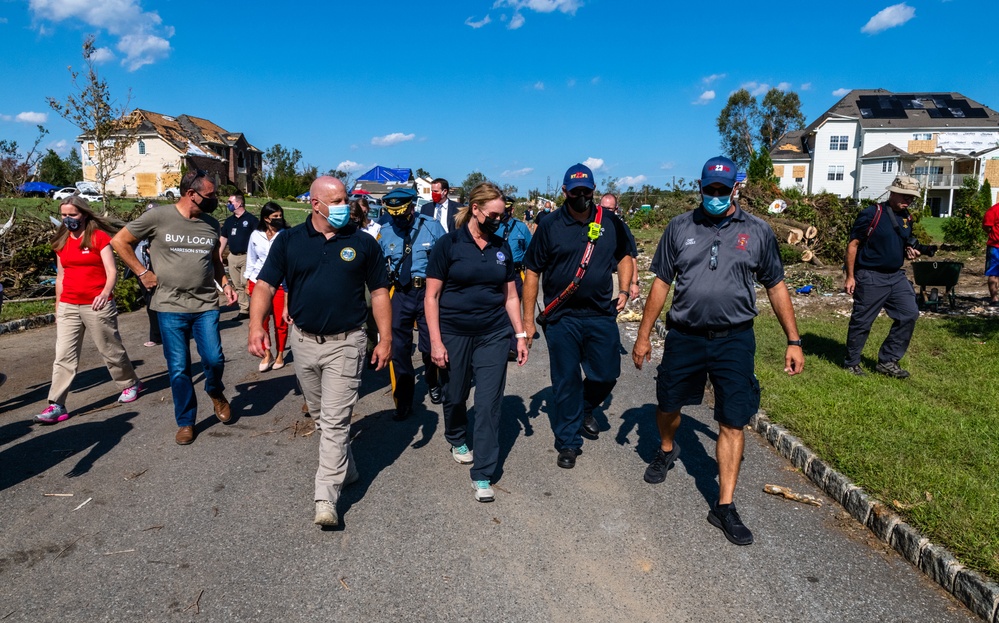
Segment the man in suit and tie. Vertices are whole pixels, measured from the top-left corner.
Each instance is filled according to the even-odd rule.
[[[438,178],[433,180],[431,185],[432,203],[425,204],[421,209],[421,213],[432,218],[440,223],[446,232],[452,232],[455,228],[455,217],[460,205],[456,202],[449,200],[448,196],[449,190],[449,184],[447,180],[442,178]]]

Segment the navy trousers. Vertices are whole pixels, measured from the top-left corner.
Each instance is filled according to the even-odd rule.
[[[859,268],[855,273],[854,303],[847,336],[847,353],[844,363],[847,367],[859,365],[863,349],[873,324],[883,307],[893,322],[892,326],[878,353],[879,364],[899,360],[904,356],[912,337],[919,314],[913,287],[902,270],[892,273],[885,273]]]
[[[438,385],[438,369],[430,359],[430,340],[424,312],[424,304],[425,290],[414,288],[410,285],[404,288],[395,288],[392,298],[392,325],[393,347],[392,361],[396,382],[394,396],[397,412],[408,413],[412,408],[415,383],[415,372],[412,361],[413,351],[413,339],[412,330],[415,321],[418,328],[418,347],[423,356],[425,367],[425,380],[430,388]]]

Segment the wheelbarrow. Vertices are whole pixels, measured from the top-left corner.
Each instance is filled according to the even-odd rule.
[[[937,312],[940,301],[938,288],[933,286],[944,287],[951,310],[955,307],[957,297],[955,291],[963,264],[959,262],[939,261],[919,261],[911,263],[915,284],[921,288],[917,296],[917,301],[921,309],[927,308]],[[931,287],[929,295],[925,294],[927,287]]]

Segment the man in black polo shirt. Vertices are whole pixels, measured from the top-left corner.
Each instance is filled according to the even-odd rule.
[[[256,282],[250,308],[249,351],[259,357],[269,350],[269,334],[262,326],[276,288],[284,281],[288,287],[288,313],[293,323],[290,338],[296,372],[311,415],[316,418],[321,435],[318,468],[315,479],[316,525],[337,526],[336,502],[343,486],[353,482],[359,477],[351,454],[348,435],[353,406],[357,400],[367,341],[364,325],[366,318],[365,285],[370,290],[372,308],[380,337],[371,359],[377,370],[384,368],[391,356],[391,306],[388,294],[389,283],[384,256],[374,238],[359,230],[351,220],[345,187],[339,179],[326,176],[316,179],[310,190],[312,213],[305,223],[286,231],[276,238]]]
[[[672,219],[664,231],[650,269],[655,275],[632,354],[637,369],[651,359],[650,335],[673,283],[674,298],[666,320],[670,329],[666,337],[663,358],[657,370],[657,422],[661,438],[660,449],[646,471],[643,479],[652,484],[661,483],[681,451],[674,438],[681,421],[681,407],[702,402],[706,377],[711,380],[715,395],[714,417],[720,423],[716,455],[719,469],[719,499],[708,515],[708,521],[723,530],[730,542],[744,546],[753,542],[753,535],[742,523],[733,501],[744,445],[744,428],[759,408],[759,385],[754,373],[755,337],[751,327],[757,313],[754,280],[765,286],[773,310],[788,338],[784,370],[790,375],[799,374],[805,361],[774,233],[767,223],[742,211],[733,200],[736,183],[736,165],[729,159],[715,156],[704,165],[701,178],[702,206]]]
[[[620,374],[620,337],[615,317],[628,301],[628,292],[615,292],[613,273],[615,266],[624,283],[631,283],[632,267],[629,255],[630,244],[621,221],[613,214],[594,205],[593,194],[595,187],[592,171],[584,165],[578,164],[569,168],[564,177],[563,192],[566,198],[564,207],[552,213],[539,224],[525,257],[526,275],[523,292],[524,320],[529,346],[535,333],[535,311],[540,275],[544,275],[545,310],[542,314],[550,359],[550,372],[554,397],[553,427],[558,467],[573,468],[582,446],[581,430],[585,415],[590,413],[608,397]],[[584,253],[588,262],[583,270]]]
[[[893,324],[878,353],[877,372],[895,378],[907,378],[910,374],[897,363],[904,355],[910,342],[919,313],[914,290],[902,269],[905,258],[914,259],[921,253],[910,245],[912,235],[912,218],[907,208],[920,194],[919,181],[907,176],[898,176],[887,189],[890,193],[887,203],[868,207],[859,214],[852,229],[846,253],[846,292],[855,298],[847,336],[847,353],[844,363],[845,368],[854,375],[862,376],[866,374],[860,365],[862,351],[873,323],[883,307]]]
[[[250,234],[258,227],[258,219],[245,209],[245,199],[242,193],[237,192],[230,196],[226,207],[231,213],[225,220],[220,232],[220,256],[228,246],[229,254],[226,262],[230,280],[234,285],[238,298],[239,311],[234,320],[242,320],[248,317],[249,309],[249,298],[246,292],[247,281],[244,275],[246,264],[246,257]]]

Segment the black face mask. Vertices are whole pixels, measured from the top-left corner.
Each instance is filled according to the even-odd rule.
[[[286,228],[286,221],[282,218],[271,218],[268,222],[274,229],[279,230]]]
[[[576,197],[570,196],[566,198],[566,204],[574,211],[578,213],[586,212],[593,205],[592,198],[582,195]]]
[[[410,225],[412,220],[413,212],[408,211],[401,215],[390,215],[394,225],[402,229],[407,229]]]
[[[201,212],[210,214],[216,210],[219,204],[219,201],[217,197],[205,197],[199,194],[199,197],[202,197],[202,200],[198,207]]]
[[[498,218],[494,218],[486,217],[483,221],[478,223],[479,228],[484,232],[491,235],[495,233],[498,229],[502,221]]]

